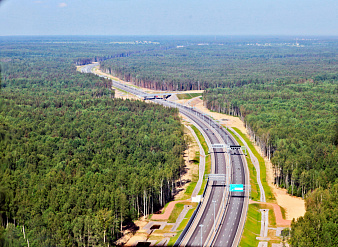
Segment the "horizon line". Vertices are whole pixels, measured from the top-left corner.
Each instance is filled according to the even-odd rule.
[[[2,35],[0,33],[0,37],[40,37],[61,36],[97,36],[108,37],[117,36],[121,37],[126,36],[192,36],[197,37],[195,36],[210,37],[230,37],[234,36],[237,37],[246,36],[250,36],[267,37],[265,36],[274,37],[278,36],[289,37],[295,37],[299,36],[308,37],[338,37],[338,34],[298,34],[300,35],[292,34],[22,34]]]

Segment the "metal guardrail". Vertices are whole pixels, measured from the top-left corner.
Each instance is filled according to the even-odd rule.
[[[171,102],[170,103],[175,105],[178,109],[180,107],[192,112],[201,115],[199,116],[203,116],[203,120],[212,127],[216,126],[220,128],[219,129],[222,129],[222,126],[217,123],[211,118],[205,114],[198,111],[198,110],[179,104]],[[185,228],[175,243],[174,246],[179,246],[185,236],[185,235],[189,230],[190,229],[192,224],[195,219],[196,214],[197,214],[201,204],[201,202],[200,202],[197,207]],[[220,208],[224,209],[222,214],[218,214],[216,222],[219,221],[219,218],[223,219],[223,218],[225,214],[227,205],[228,205],[229,197],[230,192],[226,190],[225,191],[223,195],[222,203]],[[221,225],[222,220],[221,220],[217,227],[217,230],[212,234],[208,236],[207,240],[204,242],[207,243],[210,241],[210,236],[214,235],[215,238],[217,232],[218,232]],[[203,195],[203,199],[206,192],[207,184],[208,186],[209,178],[208,181],[204,190]],[[215,128],[217,132],[220,136],[222,139],[222,132],[221,134],[217,127]],[[214,242],[214,239],[212,239],[212,242]],[[225,195],[228,194],[228,196]],[[226,196],[226,201],[225,199]]]
[[[184,106],[180,104],[174,103],[171,104],[175,104],[176,108],[180,107],[200,115],[203,116],[203,120],[207,123],[212,127],[216,126],[220,128],[215,128],[218,133],[220,134],[221,138],[226,135],[230,136],[230,140],[231,138],[233,142],[235,140],[234,139],[227,130],[224,130],[224,129],[221,125],[216,122],[211,118],[205,114],[197,110],[190,107]],[[211,242],[211,247],[214,242],[218,232],[219,232],[221,225],[221,223],[224,219],[229,201],[230,191],[225,191],[224,194],[223,198],[225,197],[226,197],[226,200],[223,199],[221,206],[224,207],[223,213],[220,215],[218,215],[216,222],[219,221],[220,216],[221,218],[220,224],[218,224],[217,229],[213,234],[209,235],[207,240],[205,243]],[[179,245],[185,236],[185,235],[190,228],[198,211],[196,209],[193,214],[186,227],[181,234],[177,241],[176,241],[174,246],[179,246]],[[203,198],[207,188],[208,187],[205,187],[203,195]],[[198,210],[199,209],[201,202],[200,202],[198,206]],[[228,196],[224,195],[228,192]],[[213,239],[211,240],[211,236],[213,236]],[[243,232],[243,229],[240,231]],[[232,167],[229,168],[232,169]]]
[[[244,229],[244,227],[246,223],[247,218],[248,208],[247,209],[245,212],[245,216],[242,229],[240,235],[241,236],[242,236]],[[238,233],[238,228],[237,230],[234,241],[236,240],[236,236]],[[250,191],[249,193],[247,192],[244,193],[248,193],[248,197],[250,197]],[[244,159],[242,156],[243,162],[243,164],[245,164]],[[247,177],[249,173],[247,173],[246,179],[250,179]],[[244,208],[244,207],[243,205],[242,212]],[[240,238],[239,242],[241,240]],[[243,204],[244,206],[244,201]]]
[[[226,130],[222,128],[221,132],[222,131],[225,132],[229,137],[230,135],[230,140],[231,138],[234,143],[235,141],[235,140],[233,136]],[[213,246],[215,239],[215,237],[218,235],[216,234],[215,233],[214,238],[211,242],[211,245],[209,246]],[[247,213],[247,210],[245,213],[245,218],[243,226],[245,225]],[[226,210],[224,210],[224,213],[222,217],[222,221],[220,222],[222,222],[225,215]],[[240,236],[241,234],[242,236],[243,230],[244,232],[244,227],[241,230]],[[219,226],[216,232],[220,231],[219,230],[220,224]],[[227,205],[228,203],[229,195],[227,198]],[[243,165],[245,163],[244,159],[243,161]],[[238,228],[236,234],[237,235],[238,233]],[[230,191],[229,194],[230,196]],[[246,191],[245,193],[247,193]],[[243,157],[242,158],[243,160]],[[232,167],[231,168],[232,170]],[[234,240],[235,242],[235,239]]]
[[[227,211],[227,207],[229,203],[229,197],[230,195],[229,186],[230,183],[226,185],[226,188],[223,195],[221,207],[220,205],[221,211],[223,213],[219,213],[215,222],[219,222],[219,225],[218,223],[217,227],[213,233],[208,235],[208,237],[205,242],[208,247],[209,242],[211,241],[210,247],[214,243],[215,239],[216,235],[217,236],[224,218]],[[229,167],[230,171],[226,171],[228,172],[230,176],[229,178],[229,182],[231,181],[232,167],[230,162]],[[222,137],[221,133],[218,132],[218,129],[217,131],[220,135],[222,139]]]
[[[173,246],[176,247],[178,247],[182,241],[188,231],[190,230],[191,226],[195,219],[195,217],[199,211],[202,203],[202,201],[200,201],[198,205],[192,215],[186,226]],[[202,197],[204,198],[205,194],[206,191],[208,186],[209,181],[208,179],[204,189]]]
[[[199,211],[202,204],[202,201],[200,201],[198,205],[192,215],[186,226],[173,246],[176,247],[178,247],[184,238],[186,234],[190,229],[192,225],[192,224],[195,220],[195,218]],[[183,108],[186,110],[194,112],[193,111],[192,109],[180,104],[178,104],[174,102],[167,102],[174,105],[174,107],[179,108]],[[203,191],[202,198],[204,198],[209,184],[209,179],[207,179],[207,182],[205,186]]]

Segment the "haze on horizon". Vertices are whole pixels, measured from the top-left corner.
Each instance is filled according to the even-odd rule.
[[[319,35],[338,36],[338,17],[337,13],[338,5],[338,0],[273,0],[216,0],[212,1],[202,0],[187,0],[183,1],[175,0],[168,1],[160,0],[32,0],[0,0],[0,36],[23,35],[301,35],[305,36],[312,35]]]

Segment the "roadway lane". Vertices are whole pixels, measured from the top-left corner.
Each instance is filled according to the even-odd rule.
[[[224,189],[225,191],[224,183],[218,182],[211,182],[212,189],[206,205],[206,210],[204,210],[202,216],[198,220],[197,226],[203,225],[203,228],[197,227],[194,229],[185,246],[201,246],[201,230],[202,232],[202,242],[205,243],[209,235],[213,230],[214,222],[214,218],[218,215],[223,199]],[[192,112],[190,108],[186,108],[181,106],[182,107],[178,107],[181,113],[185,115],[191,119],[203,129],[211,143],[212,144],[220,143],[222,142],[212,129],[210,125],[204,121],[200,119],[202,114]],[[215,149],[213,155],[214,162],[215,166],[214,171],[215,174],[225,174],[226,170],[225,161],[225,155],[222,149]],[[168,101],[166,105],[170,104]]]
[[[242,229],[238,229],[239,227],[243,227],[240,222],[242,218],[244,202],[244,192],[231,192],[227,207],[225,216],[222,221],[220,229],[218,231],[214,241],[213,240],[211,246],[232,246],[238,244],[240,234],[241,236]],[[221,184],[216,184],[218,186],[214,186],[213,191],[208,201],[207,207],[197,225],[204,225],[202,229],[202,245],[201,242],[201,227],[196,227],[186,246],[202,246],[206,244],[207,237],[212,230],[213,224],[213,208],[212,201],[221,199],[225,188],[219,186]],[[234,154],[231,155],[231,163],[232,167],[231,172],[231,183],[236,184],[245,184],[245,170],[244,163],[242,158],[241,151],[230,151]],[[219,143],[224,142],[230,145],[238,145],[232,137],[227,137],[228,133],[222,128],[218,128],[216,124],[215,129],[223,139],[223,141],[213,139],[211,143]],[[220,163],[218,158],[216,158],[216,169],[215,173],[220,173],[225,174],[225,163]],[[216,153],[216,157],[224,156]],[[216,208],[221,204],[219,202],[216,206]],[[244,211],[244,216],[247,214]]]
[[[242,215],[246,216],[246,211],[243,213],[244,203],[244,193],[240,192],[233,193],[232,192],[228,202],[225,216],[222,221],[214,241],[212,242],[212,246],[233,246],[233,244],[238,242],[238,239],[241,234],[243,225],[239,222],[243,222]],[[206,244],[206,240],[211,232],[212,234],[214,218],[219,212],[223,197],[225,186],[219,182],[213,182],[210,196],[205,209],[202,215],[198,220],[198,225],[203,225],[204,228],[196,227],[191,235],[186,245],[187,246],[202,246]],[[228,139],[231,146],[236,144],[232,137],[227,138],[228,133],[223,128],[219,128],[217,124],[213,122],[210,118],[193,109],[179,105],[163,100],[154,100],[157,102],[165,106],[178,108],[180,112],[198,124],[205,132],[212,144],[219,143],[227,143]],[[244,166],[242,157],[237,150],[237,154],[231,155],[232,168],[231,173],[231,183],[245,184],[246,179]],[[221,149],[216,149],[214,155],[214,162],[215,164],[214,173],[224,174],[226,173],[225,156]],[[140,96],[146,94],[141,90],[127,86],[119,82],[112,80],[113,86],[134,94]],[[214,205],[213,201],[215,201],[215,207],[216,211],[214,216]],[[202,230],[202,244],[201,241],[201,228]],[[207,123],[209,122],[214,126],[212,127]],[[93,66],[89,69],[92,70]]]
[[[92,73],[92,69],[99,64],[95,63],[92,63],[94,64],[89,64],[80,68],[81,73]]]
[[[244,192],[231,192],[228,205],[228,211],[225,215],[224,220],[222,221],[220,229],[214,241],[213,242],[212,246],[222,246],[227,247],[233,246],[240,222],[244,204]],[[232,169],[232,179],[231,183],[236,184],[245,184],[245,179],[243,162],[239,151],[231,151],[235,154],[231,155]],[[237,144],[231,139],[231,145]],[[241,235],[242,229],[239,229]]]

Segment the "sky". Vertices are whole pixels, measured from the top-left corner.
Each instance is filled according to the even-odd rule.
[[[323,35],[338,36],[338,0],[0,0],[0,36],[23,35],[272,35],[313,36]]]

